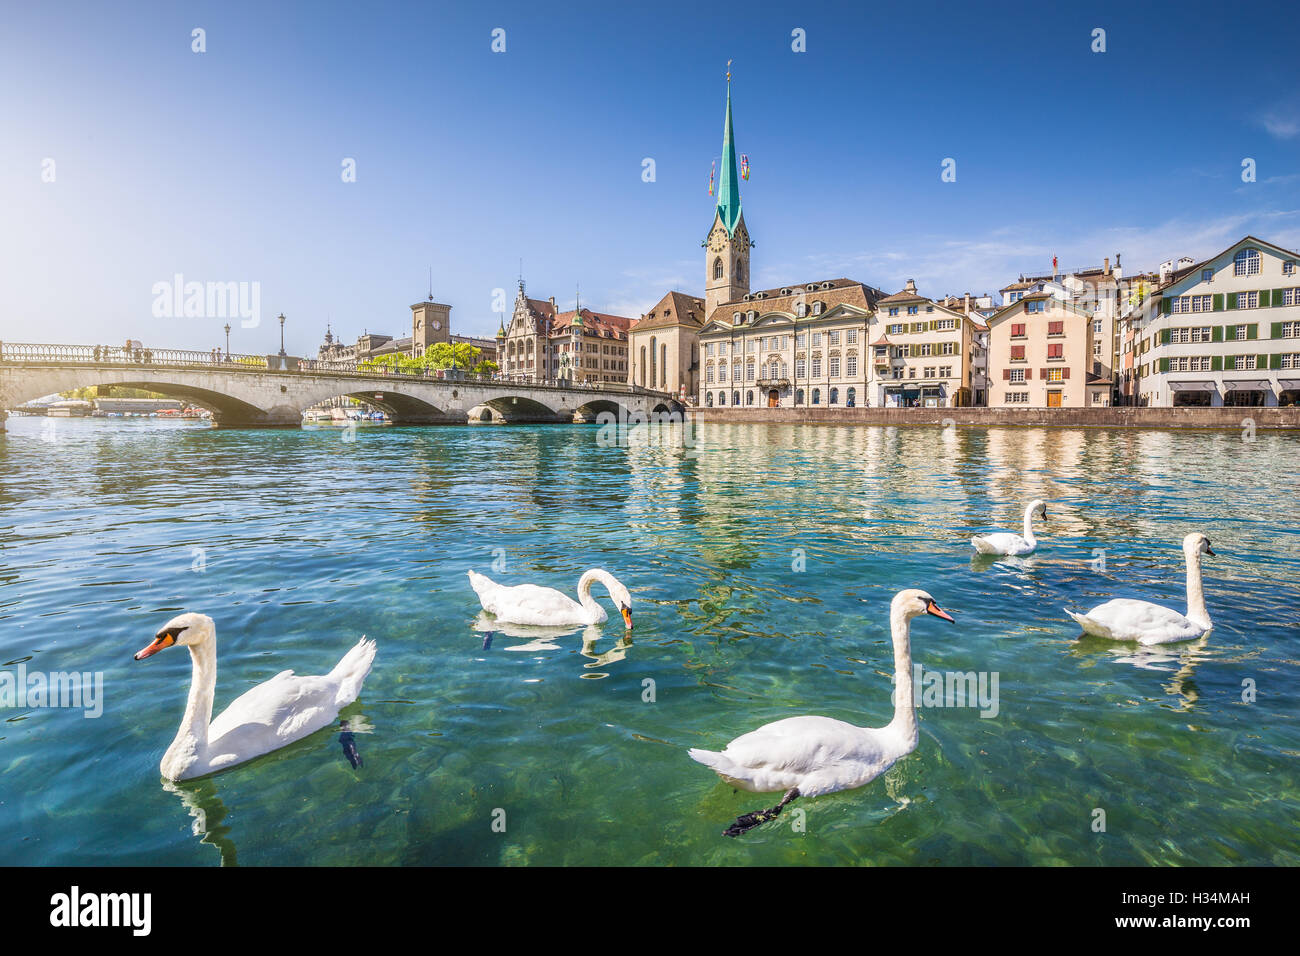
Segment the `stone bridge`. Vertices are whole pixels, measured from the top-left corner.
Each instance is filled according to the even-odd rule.
[[[276,356],[224,356],[220,354],[141,348],[33,345],[0,342],[0,429],[9,410],[43,396],[85,387],[112,385],[148,390],[211,410],[215,424],[232,427],[300,426],[305,409],[345,395],[383,409],[395,424],[436,424],[552,422],[579,423],[593,420],[603,411],[632,416],[684,412],[683,406],[672,395],[623,384],[573,385],[567,383],[512,381],[449,371],[432,371],[410,374]]]

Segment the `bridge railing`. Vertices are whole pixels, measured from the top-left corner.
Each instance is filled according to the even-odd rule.
[[[134,342],[129,346],[97,346],[0,342],[0,363],[182,368],[231,371],[268,371],[267,355],[228,354],[215,350],[204,352],[188,350],[148,348]],[[542,389],[615,392],[672,398],[669,394],[639,386],[616,382],[573,382],[567,379],[541,379],[500,373],[481,374],[455,369],[401,369],[366,363],[331,361],[291,357],[287,369],[270,368],[278,374],[312,373],[370,377],[379,380],[407,379],[492,384],[515,384]]]

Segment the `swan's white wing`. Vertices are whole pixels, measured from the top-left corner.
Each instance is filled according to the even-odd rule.
[[[557,590],[528,584],[511,587],[500,587],[493,597],[493,606],[489,609],[500,621],[518,624],[545,626],[557,626],[586,623],[586,613],[580,604]]]
[[[726,780],[738,786],[759,792],[783,790],[798,786],[802,795],[812,796],[860,786],[872,779],[894,762],[900,751],[884,730],[864,729],[842,721],[819,716],[799,716],[770,723],[731,741],[720,754],[692,749],[692,758],[711,767]]]
[[[1135,641],[1146,644],[1166,643],[1191,639],[1203,635],[1207,629],[1193,622],[1183,614],[1169,608],[1146,601],[1131,599],[1114,599],[1095,607],[1083,615],[1072,615],[1088,633],[1117,640]]]
[[[974,536],[971,540],[972,545],[979,553],[1009,555],[1017,555],[1027,553],[1033,550],[1026,539],[1018,534],[1007,532],[993,532],[988,534]]]
[[[213,769],[250,759],[302,738],[332,723],[340,709],[336,701],[338,682],[326,676],[295,676],[292,670],[288,670],[251,689],[231,703],[209,726],[209,767]]]

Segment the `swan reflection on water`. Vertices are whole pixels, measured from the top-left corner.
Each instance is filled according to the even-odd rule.
[[[1196,667],[1204,661],[1214,659],[1206,651],[1211,631],[1196,640],[1173,644],[1151,645],[1129,643],[1116,646],[1115,642],[1082,634],[1073,644],[1070,654],[1079,658],[1108,658],[1112,663],[1128,665],[1138,669],[1170,674],[1170,680],[1162,686],[1169,696],[1180,698],[1176,708],[1181,711],[1190,711],[1200,698],[1199,689],[1192,678]]]
[[[499,621],[485,612],[481,612],[473,624],[474,631],[484,635],[483,649],[490,650],[497,636],[526,640],[524,644],[503,645],[500,650],[511,652],[530,652],[563,650],[570,641],[564,640],[578,633],[581,637],[580,653],[591,660],[583,665],[587,669],[605,666],[624,659],[633,642],[629,631],[623,631],[612,647],[602,653],[596,653],[595,644],[606,636],[600,625],[548,627],[513,624]]]
[[[229,812],[218,794],[215,775],[197,779],[175,782],[162,779],[163,789],[178,796],[192,819],[191,830],[193,835],[200,838],[200,843],[215,846],[219,853],[221,866],[238,866],[235,842],[230,837],[231,827],[221,824]]]

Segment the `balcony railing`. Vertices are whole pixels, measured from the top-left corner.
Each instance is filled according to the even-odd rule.
[[[759,378],[756,383],[757,387],[769,387],[784,388],[789,387],[791,381],[787,378],[779,377],[777,378]]]

